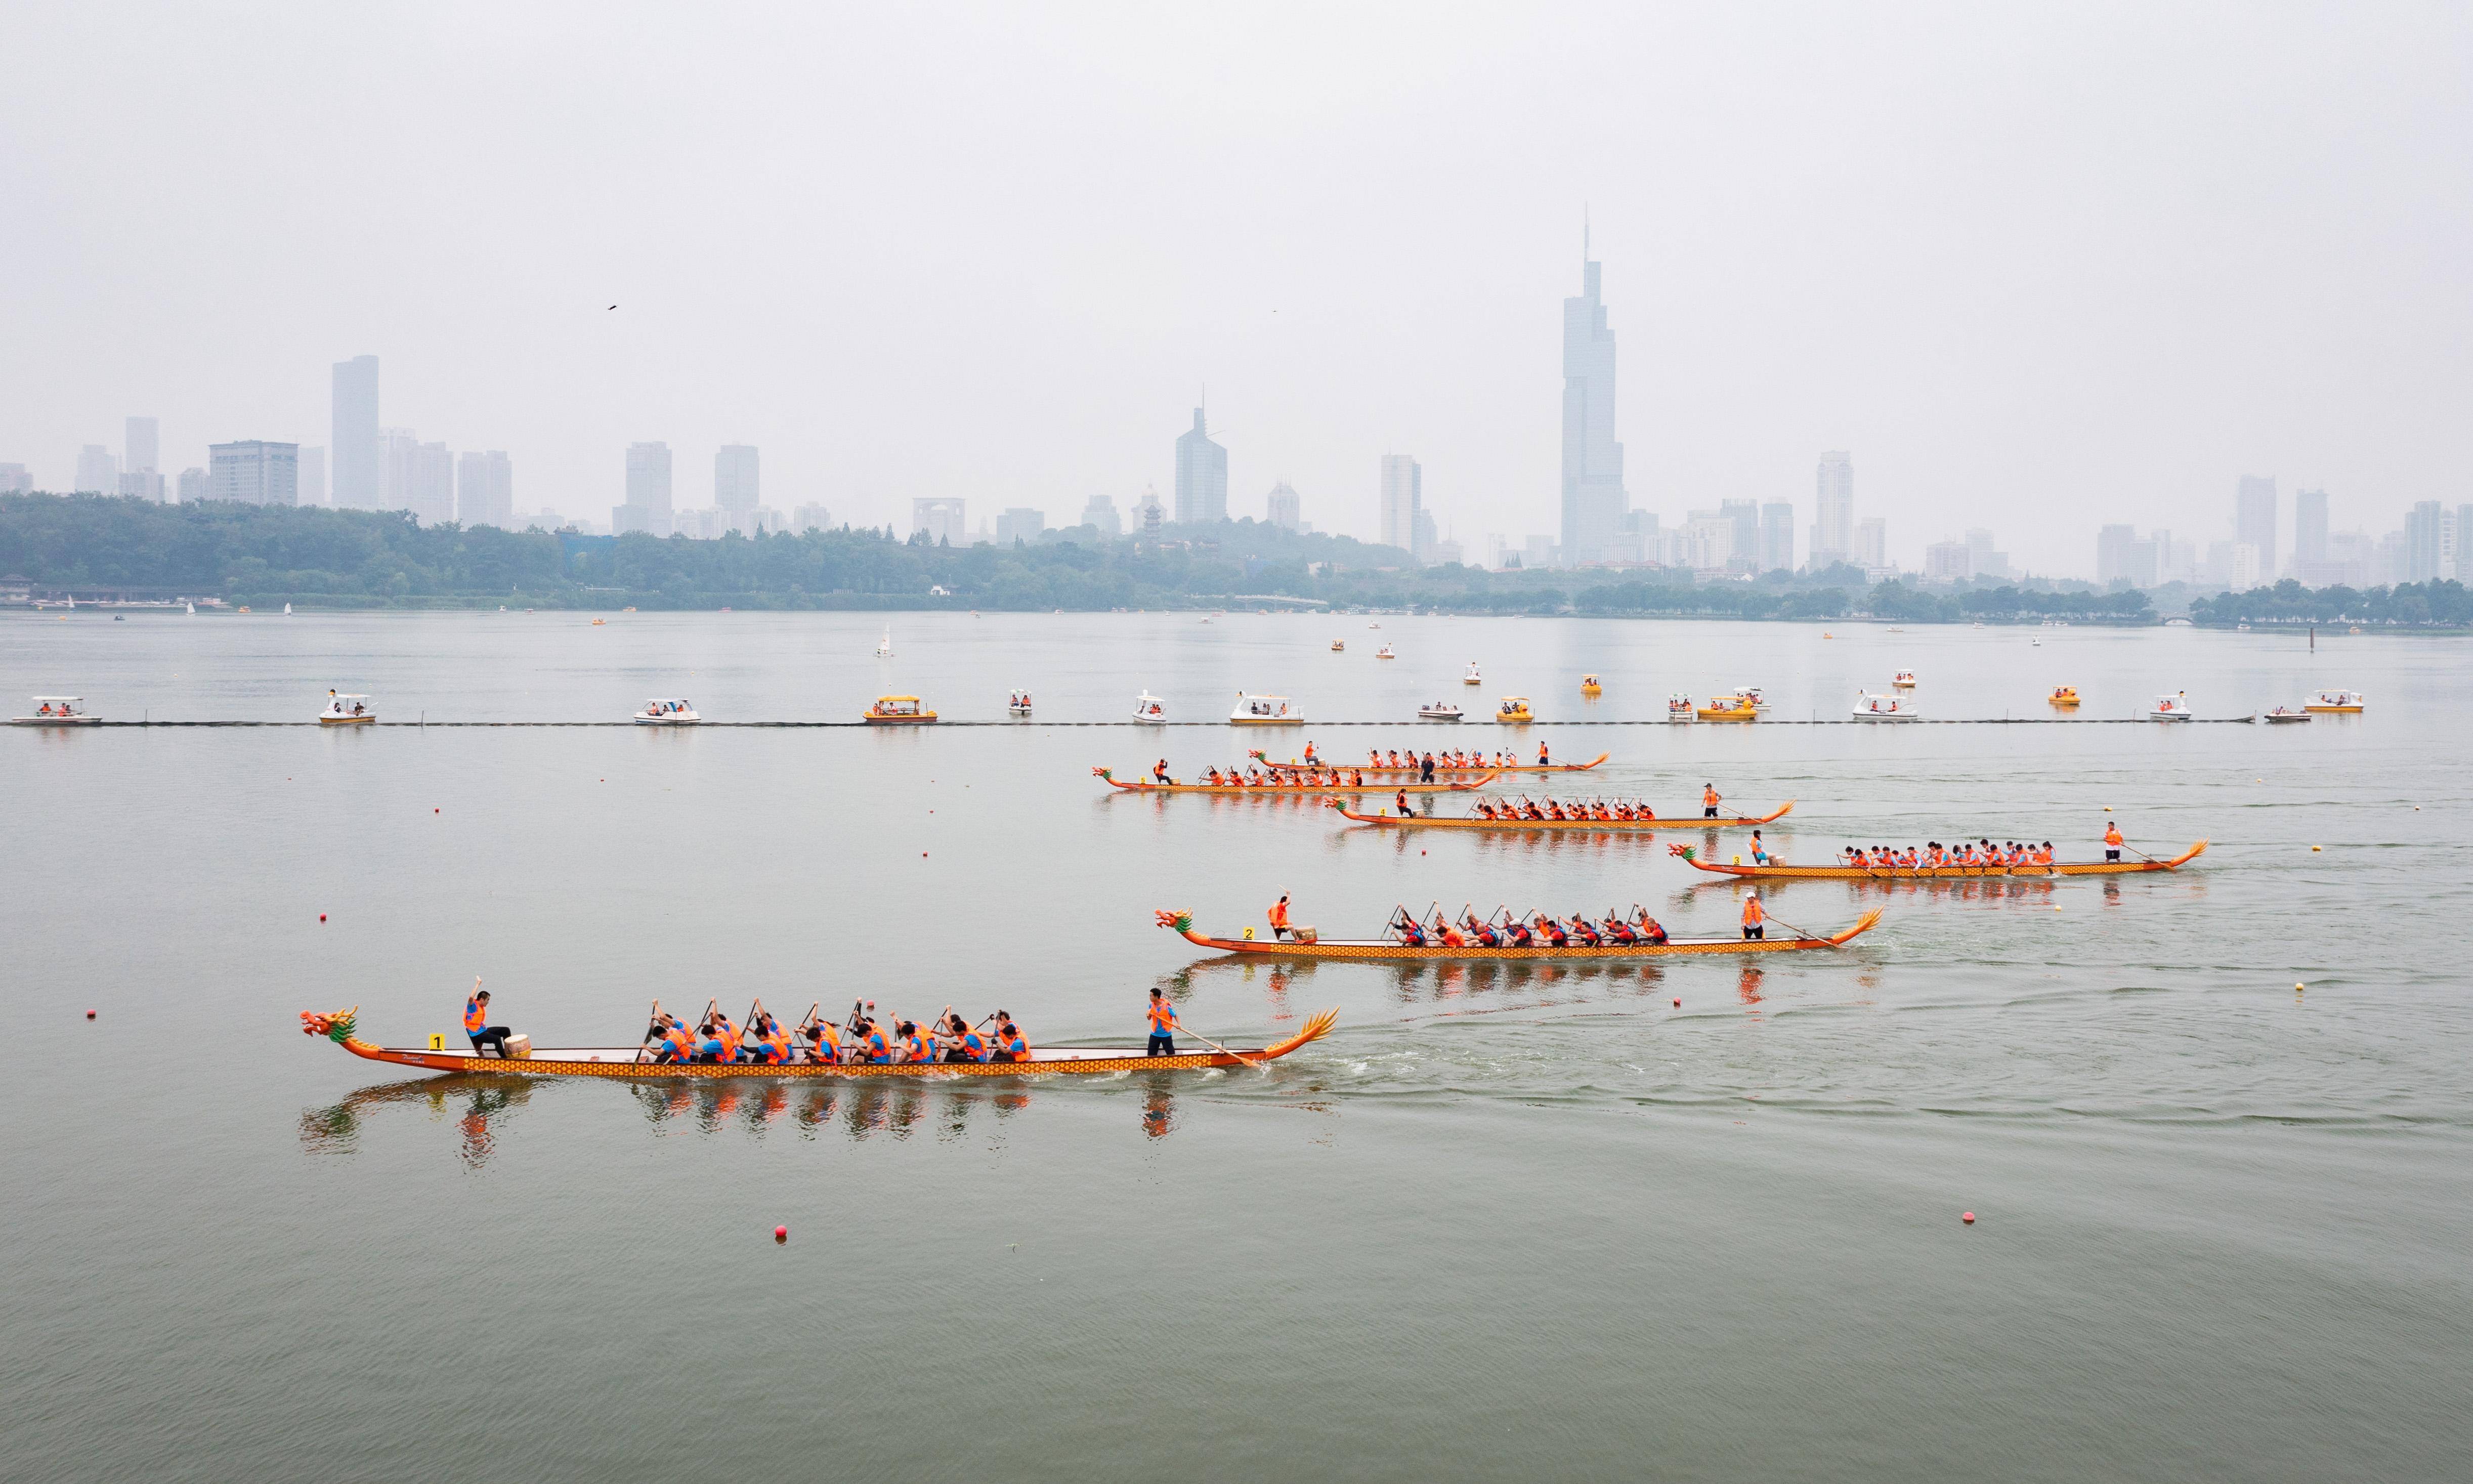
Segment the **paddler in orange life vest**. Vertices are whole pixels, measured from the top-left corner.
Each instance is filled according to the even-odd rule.
[[[1303,756],[1303,761],[1309,766],[1318,762],[1315,745],[1310,739],[1306,746]]]
[[[1541,739],[1539,746],[1538,758],[1538,766],[1545,767],[1550,765],[1549,750],[1548,744]]]
[[[1290,937],[1289,898],[1285,892],[1267,913],[1268,921],[1276,941],[1283,941]]]
[[[664,1012],[656,1017],[648,1031],[645,1043],[654,1063],[666,1065],[686,1062],[693,1052],[693,1041],[686,1029],[675,1017]]]
[[[2108,862],[2117,862],[2121,860],[2125,842],[2116,823],[2107,822],[2103,837],[2105,851],[2104,859]]]
[[[1765,913],[1758,894],[1756,890],[1746,896],[1742,912],[1742,936],[1744,940],[1765,940]]]
[[[808,1049],[809,1061],[818,1064],[836,1064],[843,1060],[840,1036],[836,1028],[820,1017],[807,1024],[804,1033],[809,1043]]]
[[[1155,987],[1151,990],[1147,1015],[1149,1030],[1146,1051],[1147,1056],[1175,1056],[1173,1033],[1179,1026],[1174,1006],[1166,1000],[1161,990]]]
[[[498,1056],[505,1057],[508,1027],[486,1024],[491,999],[490,993],[481,988],[482,978],[476,975],[473,993],[468,999],[464,1011],[463,1023],[465,1032],[470,1040],[475,1055],[486,1055],[488,1046],[494,1045]]]
[[[995,1038],[995,1049],[989,1060],[995,1063],[1025,1063],[1031,1060],[1031,1053],[1020,1031],[1007,1012],[1000,1009],[995,1013],[997,1023]]]
[[[1163,758],[1157,762],[1153,771],[1154,781],[1163,784],[1169,782],[1166,759]]]
[[[1703,792],[1704,818],[1718,818],[1718,809],[1722,797],[1714,787],[1714,783],[1705,783]]]

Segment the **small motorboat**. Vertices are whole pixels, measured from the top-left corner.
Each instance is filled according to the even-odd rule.
[[[1534,722],[1534,714],[1528,698],[1518,696],[1506,696],[1501,698],[1495,718],[1500,723],[1513,725],[1525,725]]]
[[[2305,705],[2304,709],[2309,712],[2339,714],[2360,714],[2365,711],[2365,698],[2362,692],[2345,689],[2326,689],[2317,692]]]
[[[1133,716],[1135,722],[1164,725],[1167,719],[1163,699],[1150,694],[1145,690],[1138,695]]]
[[[1474,686],[1482,684],[1479,667],[1477,661],[1472,660],[1463,674],[1462,682],[1466,685]]]
[[[1688,695],[1681,693],[1671,693],[1666,706],[1669,722],[1689,722],[1693,719],[1694,711],[1693,704]]]
[[[875,651],[876,656],[880,658],[893,657],[895,652],[891,643],[889,626],[883,630],[879,642]]]
[[[1376,656],[1377,659],[1392,659],[1396,658],[1392,646],[1386,642],[1378,651]]]
[[[2308,723],[2314,719],[2310,709],[2279,706],[2263,714],[2265,722],[2271,724]]]
[[[330,688],[328,704],[317,719],[322,726],[342,726],[374,724],[378,718],[368,695],[340,693]]]
[[[2064,685],[2055,688],[2048,699],[2051,706],[2056,708],[2075,709],[2080,705],[2080,698],[2074,686]]]
[[[1020,717],[1027,717],[1033,714],[1032,695],[1026,690],[1016,689],[1010,693],[1007,708],[1008,715]]]
[[[1463,712],[1457,706],[1439,701],[1420,706],[1418,714],[1422,720],[1457,722],[1463,719]]]
[[[883,696],[876,699],[863,715],[863,721],[873,725],[897,725],[928,724],[937,721],[937,713],[925,707],[920,697],[904,696]]]
[[[2187,722],[2194,719],[2184,691],[2158,697],[2153,706],[2148,714],[2149,719],[2160,722]]]
[[[1601,695],[1602,689],[1598,677],[1595,674],[1585,674],[1581,680],[1580,691],[1584,696],[1593,698]]]
[[[654,698],[647,701],[643,709],[634,715],[633,723],[639,726],[686,726],[700,724],[701,719],[689,701],[682,698]]]
[[[1331,651],[1334,653],[1345,653],[1345,642],[1341,639],[1334,638],[1331,644]]]
[[[1229,718],[1230,724],[1242,726],[1301,725],[1305,720],[1301,708],[1285,696],[1240,693]]]
[[[1917,683],[1915,673],[1909,669],[1902,669],[1895,673],[1892,682],[1893,688],[1904,689],[1914,688]]]
[[[100,718],[81,709],[83,698],[71,696],[35,696],[38,706],[33,715],[13,717],[12,724],[21,726],[67,727],[100,725]]]
[[[1920,719],[1920,712],[1908,699],[1893,695],[1885,695],[1859,692],[1852,713],[1854,720],[1863,722],[1907,722]]]

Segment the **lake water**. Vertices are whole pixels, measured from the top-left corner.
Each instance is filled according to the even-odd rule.
[[[2363,635],[1827,626],[1177,614],[895,615],[888,661],[874,614],[132,616],[0,617],[0,696],[76,692],[109,718],[307,720],[334,685],[400,721],[619,722],[648,695],[687,696],[711,720],[851,721],[875,694],[916,691],[951,719],[1000,722],[1009,687],[1033,689],[1036,723],[932,730],[120,729],[0,734],[7,1014],[20,1035],[0,1191],[0,1473],[32,1480],[680,1479],[2461,1479],[2473,1439],[2473,1120],[2465,640]],[[1768,897],[1777,920],[1824,930],[1882,906],[1883,926],[1846,950],[1612,969],[1274,967],[1220,963],[1152,924],[1159,907],[1233,934],[1285,890],[1326,933],[1372,933],[1395,902],[1652,910],[1676,932],[1730,932],[1740,898],[1651,840],[1375,834],[1291,800],[1113,797],[1090,770],[1236,763],[1248,739],[1223,728],[1112,729],[1144,687],[1204,723],[1245,689],[1286,692],[1319,720],[1275,749],[1498,743],[1503,728],[1409,722],[1419,702],[1532,695],[1557,755],[1613,757],[1569,788],[1688,809],[1706,781],[1756,813],[1795,799],[1770,837],[1798,860],[1854,842],[2046,837],[2083,859],[2111,814],[2142,850],[2211,849],[2178,874],[1932,888],[1789,882]],[[922,1086],[682,1088],[394,1077],[298,1032],[297,1012],[359,1006],[364,1035],[399,1045],[449,1031],[476,972],[506,1021],[544,1044],[633,1040],[648,1003],[1012,1010],[1043,1042],[1135,1043],[1148,988],[1166,987],[1195,1029],[1254,1043],[1336,1005],[1335,1034],[1261,1071]],[[1932,717],[2039,717],[2055,683],[2087,698],[2072,725],[1815,727],[1905,666]],[[2101,725],[2185,688],[2201,717],[2245,715],[2326,684],[2368,691],[2369,713],[2299,727]],[[1650,727],[1669,695],[1763,685],[1770,724]]]

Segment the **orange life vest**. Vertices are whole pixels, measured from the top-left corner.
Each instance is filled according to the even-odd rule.
[[[1164,997],[1151,1001],[1147,1015],[1152,1035],[1168,1035],[1175,1027],[1176,1023],[1174,1007]]]
[[[1742,917],[1742,922],[1745,926],[1756,926],[1764,923],[1765,915],[1760,900],[1756,896],[1745,899]]]
[[[1289,914],[1286,902],[1284,898],[1269,909],[1269,922],[1276,927],[1285,927],[1289,925]]]
[[[2108,826],[2103,838],[2104,845],[2109,849],[2120,849],[2124,843],[2124,838],[2118,830],[2116,826]]]
[[[486,1012],[477,999],[468,1000],[464,1015],[464,1027],[468,1036],[479,1035],[486,1029]]]

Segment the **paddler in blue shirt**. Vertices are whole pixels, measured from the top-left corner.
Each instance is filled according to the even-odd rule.
[[[1152,987],[1147,1014],[1149,1030],[1146,1056],[1175,1056],[1173,1034],[1179,1027],[1175,1009],[1158,987]]]

